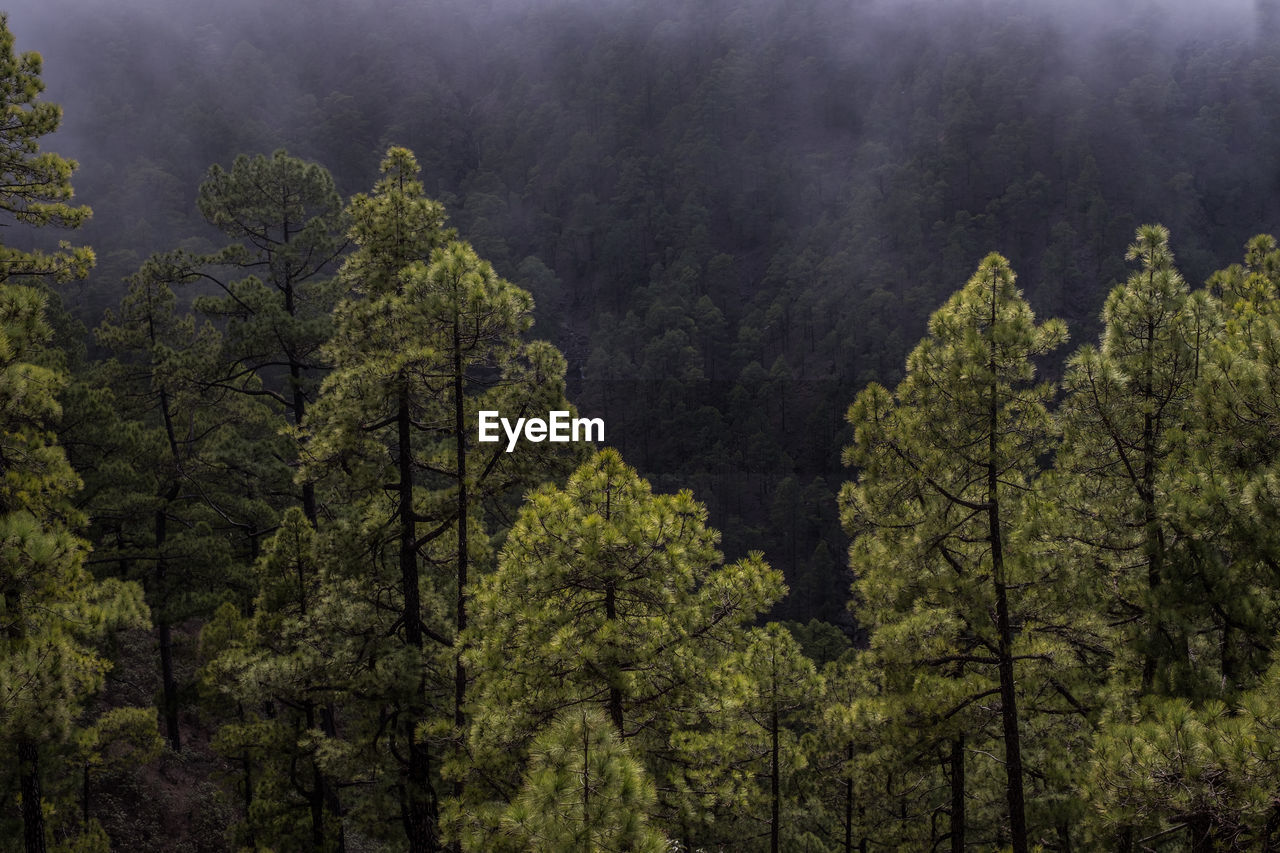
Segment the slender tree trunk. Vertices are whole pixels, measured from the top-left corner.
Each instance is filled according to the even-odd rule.
[[[335,819],[337,830],[337,853],[345,853],[345,836],[344,815],[339,791],[337,785],[329,783],[326,778],[325,798],[327,807]],[[320,717],[321,729],[328,738],[337,739],[334,707],[331,702],[320,707]]]
[[[399,395],[397,418],[398,449],[397,453],[400,539],[399,559],[404,600],[402,619],[404,624],[406,643],[420,653],[423,648],[423,633],[416,548],[416,512],[413,505],[413,486],[411,440],[411,421],[408,400],[407,380],[402,380],[405,384]],[[400,727],[408,747],[407,777],[403,792],[402,815],[410,853],[433,853],[439,849],[438,814],[427,745],[419,740],[416,730],[418,721],[425,716],[425,704],[419,694],[402,716]]]
[[[453,327],[453,368],[456,463],[458,487],[456,512],[458,517],[457,540],[456,635],[459,639],[455,653],[454,725],[459,739],[464,738],[466,721],[464,709],[467,678],[460,639],[467,625],[467,593],[469,562],[468,535],[469,496],[468,492],[463,369],[459,320],[455,315]],[[456,800],[462,802],[465,791],[465,781],[461,777],[455,781],[453,793]],[[455,840],[452,845],[453,853],[461,853],[461,841]]]
[[[313,850],[322,852],[325,848],[325,818],[324,813],[326,786],[324,776],[317,763],[316,758],[313,754],[310,759],[312,777],[312,787],[307,796],[311,822],[311,842]],[[315,703],[307,702],[305,709],[305,723],[308,731],[315,727]]]
[[[1208,815],[1194,815],[1187,823],[1189,831],[1191,848],[1192,853],[1214,853],[1219,848],[1213,836],[1213,825]]]
[[[26,853],[45,853],[46,849],[39,764],[39,751],[36,743],[27,739],[19,740],[17,748],[21,791],[25,849]]]
[[[1006,786],[1013,853],[1028,853],[1028,838],[1025,815],[1023,776],[1014,673],[1012,626],[1008,606],[1003,548],[1003,535],[1000,516],[998,448],[999,432],[999,402],[994,377],[998,376],[994,346],[992,342],[988,367],[993,378],[990,390],[988,418],[987,499],[988,533],[995,590],[998,640],[998,662],[1002,724],[1005,752]],[[996,299],[993,291],[991,306],[990,328],[994,329],[996,324]]]
[[[770,724],[771,734],[771,769],[770,773],[771,795],[770,853],[779,853],[780,831],[780,784],[779,715],[776,701],[772,704]]]
[[[1012,634],[1005,587],[1003,583],[997,583],[997,617],[999,637],[999,663],[1002,724],[1005,746],[1005,757],[1007,781],[1007,795],[1010,818],[1011,841],[1014,853],[1027,853],[1029,848],[1025,816],[1023,785],[1023,770],[1021,756],[1012,654]]]
[[[82,766],[82,827],[87,827],[89,822],[90,810],[91,784],[91,774],[89,762],[85,761]]]
[[[950,766],[950,791],[951,795],[950,816],[950,848],[953,853],[963,853],[966,840],[966,802],[965,798],[966,782],[966,772],[963,736],[959,736],[951,741]]]
[[[854,756],[854,744],[852,740],[846,744],[846,777],[844,786],[845,792],[844,826],[845,834],[844,849],[846,853],[852,853],[853,847],[853,810],[854,790],[852,770],[852,764]]]
[[[167,538],[167,517],[164,508],[156,511],[154,519],[154,536],[157,553],[154,575],[158,605],[152,612],[158,612],[156,623],[161,665],[163,710],[167,738],[174,752],[181,752],[181,739],[178,714],[177,685],[173,662],[171,628],[167,612],[168,605],[167,582],[167,561],[162,552]],[[177,496],[172,488],[167,503]]]
[[[616,684],[610,683],[608,693],[608,703],[610,717],[620,738],[625,737],[624,730],[624,719],[621,689]],[[616,593],[611,583],[606,589],[605,601],[606,617],[611,622],[617,618],[616,607]]]
[[[423,647],[423,627],[421,621],[420,591],[416,553],[416,513],[413,503],[413,481],[411,443],[411,422],[407,392],[405,387],[400,393],[397,416],[397,431],[398,441],[397,460],[399,480],[398,487],[398,511],[400,532],[399,563],[404,600],[402,618],[407,644],[420,651]]]
[[[156,554],[154,574],[159,607],[153,608],[153,613],[158,609],[159,615],[156,621],[160,651],[164,712],[167,737],[175,753],[182,751],[178,714],[177,684],[173,666],[171,629],[168,612],[169,602],[166,559],[164,549],[167,539],[167,509],[180,495],[178,476],[181,469],[181,456],[167,390],[161,386],[159,397],[166,436],[171,456],[173,482],[162,497],[163,503],[154,515],[154,535]],[[151,339],[154,346],[155,338],[152,333]]]

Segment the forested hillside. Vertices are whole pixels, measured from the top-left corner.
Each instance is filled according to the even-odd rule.
[[[1268,1],[1206,10],[1134,3],[1047,9],[1031,2],[363,2],[121,2],[101,7],[56,0],[9,10],[0,60],[0,358],[0,580],[5,651],[0,661],[0,850],[67,850],[1261,850],[1280,849],[1280,677],[1272,660],[1280,595],[1275,457],[1280,426],[1280,249],[1280,9]],[[604,443],[484,442],[481,412],[539,415],[559,410],[601,419]]]

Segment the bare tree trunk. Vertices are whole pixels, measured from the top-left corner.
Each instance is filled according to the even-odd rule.
[[[18,744],[18,756],[25,849],[26,853],[45,853],[46,849],[39,764],[39,752],[37,744],[24,738]]]

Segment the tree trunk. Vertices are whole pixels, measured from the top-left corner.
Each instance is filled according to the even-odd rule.
[[[398,398],[397,429],[399,446],[397,450],[400,540],[399,560],[404,600],[402,619],[404,625],[406,644],[421,652],[424,634],[421,619],[420,592],[416,554],[416,514],[413,504],[411,425],[407,387],[403,387]],[[408,747],[407,779],[402,792],[402,820],[404,824],[410,853],[433,853],[439,849],[437,803],[431,780],[430,761],[427,745],[419,741],[416,731],[417,724],[425,715],[424,703],[419,694],[402,716],[401,729]]]
[[[156,622],[160,652],[164,713],[167,737],[174,752],[181,752],[181,739],[179,727],[177,685],[173,667],[171,629],[168,612],[169,600],[167,585],[167,567],[164,549],[167,538],[167,509],[178,497],[181,491],[178,478],[181,467],[181,455],[177,439],[167,390],[161,388],[159,396],[167,440],[170,450],[174,481],[162,496],[163,503],[154,515],[154,535],[156,554],[154,574],[158,607],[152,607],[153,615],[159,611]]]
[[[35,742],[23,738],[18,744],[18,757],[25,849],[26,853],[45,853],[46,849],[43,815],[38,746]]]
[[[1013,853],[1028,853],[1028,839],[1025,816],[1023,777],[1015,686],[1013,652],[1013,631],[1008,607],[999,496],[999,470],[998,443],[1000,426],[998,390],[993,378],[998,375],[994,346],[992,342],[988,367],[993,380],[990,390],[988,417],[987,495],[988,539],[991,551],[992,573],[995,588],[998,641],[998,665],[1006,772],[1006,788]],[[991,307],[990,327],[994,330],[996,323],[996,300],[993,292]]]
[[[167,738],[174,752],[181,752],[181,740],[179,724],[177,686],[173,663],[171,628],[167,613],[168,602],[167,585],[167,563],[163,551],[167,536],[167,517],[163,508],[156,511],[154,519],[154,538],[157,553],[154,572],[155,594],[159,606],[154,608],[160,657],[162,681],[162,706]],[[169,501],[175,497],[171,488]]]
[[[337,830],[337,843],[336,848],[339,853],[345,853],[345,828],[343,820],[343,811],[338,786],[330,783],[326,778],[325,795],[325,801],[328,809],[335,819]],[[334,706],[330,703],[320,707],[320,715],[321,729],[328,738],[337,739]]]
[[[966,784],[965,771],[964,737],[960,736],[951,741],[951,753],[949,758],[951,799],[950,814],[950,848],[953,853],[963,853],[966,837],[966,811],[965,790]]]
[[[1192,853],[1215,853],[1217,845],[1213,837],[1213,825],[1208,815],[1194,815],[1186,822],[1189,830],[1191,849]]]
[[[853,809],[854,789],[852,772],[852,764],[854,756],[854,741],[849,741],[846,746],[846,763],[845,795],[844,824],[845,836],[844,847],[845,853],[852,853],[853,847]]]
[[[770,774],[771,790],[771,810],[770,853],[779,853],[780,831],[780,782],[779,715],[776,701],[772,706],[770,723],[771,733],[771,770]]]
[[[624,730],[624,720],[621,688],[612,682],[609,686],[608,696],[609,714],[620,738],[625,737]],[[605,602],[606,616],[607,620],[612,621],[617,618],[616,607],[616,593],[611,583],[606,590]]]
[[[458,489],[456,510],[458,518],[457,541],[456,637],[460,638],[467,625],[467,592],[469,561],[468,546],[468,521],[469,501],[466,458],[466,443],[463,371],[459,319],[455,317],[453,327],[453,368],[456,462]],[[458,641],[455,650],[454,721],[457,737],[461,740],[465,735],[466,722],[464,708],[467,679],[463,658],[462,642]],[[465,782],[460,777],[454,784],[454,797],[459,802],[463,801]],[[453,853],[461,853],[461,842],[455,840],[452,846]]]

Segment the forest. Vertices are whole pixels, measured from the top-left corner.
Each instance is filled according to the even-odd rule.
[[[1280,240],[1280,2],[1039,4],[1033,0],[280,0],[121,0],[108,6],[49,0],[0,16],[0,617],[0,853],[131,851],[496,851],[1280,851]],[[605,442],[486,441],[486,424],[556,413],[603,424]]]

